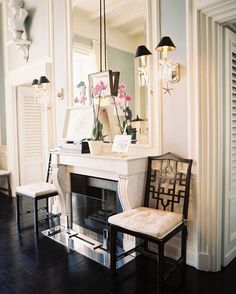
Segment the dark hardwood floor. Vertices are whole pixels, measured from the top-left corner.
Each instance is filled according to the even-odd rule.
[[[15,221],[15,199],[0,194],[0,294],[11,294],[18,293],[22,294],[33,293],[52,293],[107,294],[151,294],[158,293],[155,280],[156,271],[154,260],[149,260],[148,258],[140,257],[119,270],[115,278],[110,275],[109,270],[87,258],[75,252],[67,250],[65,247],[40,234],[38,239],[34,237],[33,231],[33,227],[28,225],[33,222],[29,219],[24,223],[29,228],[23,229],[21,236],[17,232]],[[180,272],[177,272],[168,279],[165,286],[165,293],[178,293],[197,294],[212,293],[216,294],[223,293],[227,294],[236,293],[236,281],[235,277],[236,269],[236,261],[233,261],[229,266],[218,273],[209,273],[198,271],[191,267],[187,267],[186,280],[181,282]]]

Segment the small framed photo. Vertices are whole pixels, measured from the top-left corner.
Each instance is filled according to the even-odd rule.
[[[114,141],[112,147],[112,152],[127,153],[129,149],[129,147],[131,143],[131,135],[117,135],[114,137]]]
[[[91,96],[92,98],[105,97],[113,95],[113,82],[112,71],[110,70],[106,70],[108,71],[104,71],[92,74],[89,75],[89,84]]]

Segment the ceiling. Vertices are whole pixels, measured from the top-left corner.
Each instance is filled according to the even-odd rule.
[[[143,34],[145,30],[145,2],[147,1],[141,0],[106,0],[106,17],[107,27],[113,29],[117,29],[125,33],[129,36],[133,36]],[[89,22],[98,21],[99,15],[99,0],[73,0],[73,8],[83,13],[88,19]]]

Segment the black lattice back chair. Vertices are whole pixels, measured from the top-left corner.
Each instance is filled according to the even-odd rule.
[[[116,269],[116,261],[136,251],[142,252],[156,257],[156,253],[150,250],[149,242],[157,244],[159,259],[159,287],[162,289],[165,277],[164,270],[164,251],[165,243],[174,237],[177,233],[182,232],[181,237],[181,257],[177,260],[167,259],[175,264],[182,264],[184,269],[186,264],[187,223],[191,172],[192,160],[181,158],[171,153],[168,153],[160,156],[148,157],[148,165],[144,205],[144,207],[138,207],[122,213],[111,216],[108,220],[111,226],[111,269],[114,273]],[[117,232],[121,232],[143,239],[143,243],[117,257],[116,253],[116,240]]]
[[[180,158],[171,153],[166,154],[161,156],[151,157],[148,158],[148,167],[146,187],[145,196],[144,207],[151,207],[168,211],[182,213],[184,219],[187,219],[188,213],[189,194],[190,186],[190,180],[191,172],[192,160]]]
[[[48,198],[58,196],[57,190],[53,183],[50,183],[51,161],[51,152],[49,156],[47,174],[45,182],[40,182],[16,187],[16,201],[17,199],[16,220],[19,233],[21,230],[21,217],[29,213],[33,213],[34,217],[34,232],[38,235],[38,225],[40,221],[52,219],[52,218],[60,216],[60,214],[53,214],[49,212]],[[22,201],[25,197],[33,199],[33,210],[25,211],[21,211]],[[42,220],[39,220],[38,214],[39,210],[45,211],[46,214],[46,218]],[[45,198],[46,202],[46,206],[39,209],[38,205],[38,201]]]

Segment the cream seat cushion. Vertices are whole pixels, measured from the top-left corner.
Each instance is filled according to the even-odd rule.
[[[137,207],[139,208],[132,209],[109,217],[108,222],[114,225],[116,225],[129,230],[149,235],[155,237],[160,238],[176,227],[182,223],[182,214],[166,211],[144,207]]]
[[[9,171],[5,170],[0,170],[0,176],[8,175],[11,173]]]
[[[50,193],[57,192],[57,190],[54,185],[46,182],[38,182],[40,183],[36,183],[27,185],[18,186],[16,189],[16,192],[22,194],[32,197],[35,197]]]

